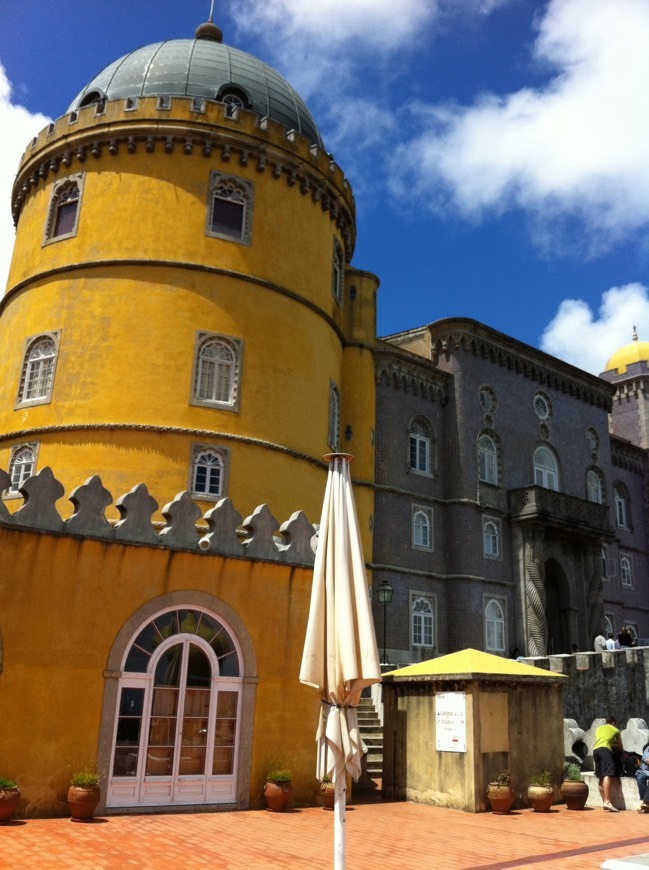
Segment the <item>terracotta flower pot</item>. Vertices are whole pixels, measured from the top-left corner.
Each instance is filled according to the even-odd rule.
[[[20,790],[16,787],[0,788],[0,822],[5,822],[12,818],[16,810],[20,797]]]
[[[538,785],[529,785],[527,793],[528,801],[534,812],[548,812],[554,801],[554,790],[552,786]]]
[[[514,798],[514,792],[511,787],[493,783],[489,783],[486,794],[492,809],[492,813],[510,813]]]
[[[565,780],[561,783],[560,790],[568,810],[583,810],[587,801],[589,793],[589,789],[588,784],[584,781],[577,781]]]
[[[292,798],[292,785],[290,781],[282,782],[276,782],[271,780],[267,780],[264,787],[264,795],[266,800],[268,812],[284,812]]]
[[[70,786],[68,791],[67,798],[68,807],[73,821],[88,821],[92,819],[96,808],[100,799],[100,790],[99,786]]]
[[[335,785],[331,782],[323,782],[321,785],[321,790],[323,797],[323,809],[328,810],[333,810],[335,801]]]

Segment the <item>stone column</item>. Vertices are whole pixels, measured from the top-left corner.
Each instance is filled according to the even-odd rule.
[[[548,629],[546,615],[545,573],[544,566],[544,535],[542,529],[533,529],[525,534],[524,547],[525,593],[526,625],[526,655],[531,656],[547,656]]]

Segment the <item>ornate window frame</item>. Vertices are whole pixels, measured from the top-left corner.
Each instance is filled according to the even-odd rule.
[[[192,496],[203,501],[218,501],[226,495],[227,489],[229,466],[229,450],[219,446],[195,443],[191,448],[191,457],[189,473],[189,490]],[[218,490],[214,492],[209,492],[212,476],[208,469],[218,467],[219,474],[218,479]],[[205,489],[199,489],[197,485],[197,477],[199,470],[203,468],[207,469],[205,475]],[[218,462],[206,461],[213,456]]]
[[[45,245],[77,236],[85,173],[77,173],[58,180],[53,185],[50,199],[42,244]],[[64,208],[75,206],[72,221],[66,231],[58,232],[59,224]],[[68,214],[72,214],[71,207]]]
[[[434,547],[433,542],[433,512],[431,508],[417,504],[411,504],[411,548],[418,550],[433,551]]]
[[[189,404],[238,412],[243,350],[243,340],[231,336],[199,330],[195,334],[195,341],[190,398]],[[230,381],[227,399],[218,398],[218,382],[223,380],[223,372],[219,372],[219,367],[228,364]],[[220,346],[232,355],[230,360],[215,355],[212,359],[208,358],[206,351],[212,345]],[[206,377],[214,383],[210,391],[214,394],[212,398],[207,397],[203,382]],[[212,376],[206,371],[208,364],[216,370]]]
[[[60,330],[31,336],[25,340],[22,366],[15,408],[28,407],[43,404],[47,404],[51,402],[58,355],[60,336]],[[45,356],[35,356],[40,345],[51,345],[52,353]],[[35,390],[40,390],[37,395],[30,396],[27,394]]]
[[[497,596],[483,595],[484,638],[486,651],[495,654],[505,654],[507,641],[506,600]]]
[[[630,500],[627,487],[622,482],[616,482],[614,486],[614,503],[616,527],[628,531],[632,530],[631,517]]]
[[[436,469],[436,439],[433,425],[426,418],[418,416],[411,420],[408,427],[408,469],[410,473],[430,477],[434,476]]]
[[[598,468],[592,467],[586,472],[586,495],[588,501],[599,504],[604,504],[604,487],[603,476],[601,472]]]
[[[485,483],[494,486],[500,486],[500,457],[501,453],[498,441],[493,432],[484,431],[479,434],[477,441],[478,477],[480,483]]]
[[[533,456],[534,484],[553,491],[559,491],[559,463],[555,453],[548,445],[543,444],[536,447]],[[552,462],[548,463],[541,461],[540,456],[543,454],[549,456]],[[547,485],[554,482],[554,485]]]
[[[12,447],[10,455],[8,471],[11,481],[9,488],[5,492],[5,498],[21,498],[19,490],[27,479],[36,473],[39,448],[39,442],[23,442]]]
[[[489,515],[483,515],[482,522],[483,556],[488,559],[502,561],[502,525],[500,519]]]
[[[437,604],[435,595],[414,590],[410,590],[409,596],[410,630],[410,643],[412,648],[435,650],[437,634],[436,628]]]
[[[622,553],[620,556],[620,581],[621,585],[628,588],[633,586],[633,563],[632,556],[627,553]]]
[[[209,178],[205,230],[207,236],[247,245],[251,244],[252,220],[254,197],[254,183],[238,176],[215,170],[211,170]],[[215,225],[215,209],[217,202],[224,202],[235,206],[240,212],[230,208],[230,213],[239,215],[240,220],[231,222],[230,228],[224,224],[220,228]],[[235,222],[239,227],[234,227]]]

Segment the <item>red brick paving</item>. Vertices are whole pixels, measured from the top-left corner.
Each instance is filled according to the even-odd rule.
[[[318,808],[305,808],[278,815],[262,811],[101,817],[89,823],[74,823],[67,819],[17,819],[0,826],[0,868],[19,870],[122,870],[163,870],[211,868],[215,870],[247,870],[253,868],[302,868],[309,870],[333,867],[333,814]],[[558,805],[545,815],[522,809],[508,816],[470,813],[409,803],[374,801],[350,805],[347,815],[347,870],[504,870],[553,870],[592,870],[609,858],[649,853],[649,816],[628,811],[613,815],[596,808],[577,812]]]

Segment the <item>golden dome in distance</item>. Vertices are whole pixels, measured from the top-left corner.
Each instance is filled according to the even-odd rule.
[[[617,370],[617,374],[623,374],[627,371],[627,367],[632,364],[637,362],[644,361],[649,363],[649,342],[645,341],[639,341],[635,325],[633,328],[633,339],[631,343],[625,345],[615,352],[609,359],[603,371]]]

